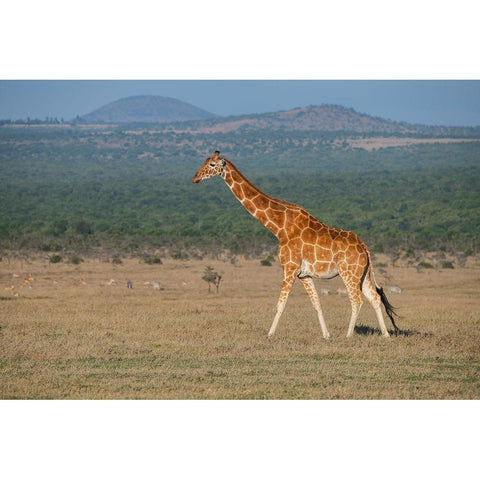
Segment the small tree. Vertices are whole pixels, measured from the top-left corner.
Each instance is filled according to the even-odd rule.
[[[218,272],[214,271],[213,267],[209,266],[207,266],[204,271],[204,275],[203,275],[202,279],[208,283],[208,290],[209,294],[211,291],[211,286],[212,284],[216,286],[216,291],[218,294],[220,282],[222,277]]]

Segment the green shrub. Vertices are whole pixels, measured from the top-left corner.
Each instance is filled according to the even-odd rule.
[[[57,255],[52,255],[49,260],[50,262],[54,264],[59,263],[63,261],[63,257],[61,255],[55,254]]]
[[[69,258],[69,262],[73,264],[78,265],[85,261],[80,257],[75,255]]]
[[[427,262],[420,262],[418,265],[419,267],[427,269],[433,269],[434,267],[433,265]]]
[[[152,265],[157,264],[155,265],[163,264],[163,263],[160,257],[151,255],[149,254],[145,254],[141,256],[143,262],[149,265]]]

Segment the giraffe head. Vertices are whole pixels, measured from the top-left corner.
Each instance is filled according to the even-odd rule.
[[[226,166],[226,162],[224,158],[220,156],[220,152],[216,150],[212,157],[207,158],[205,162],[192,179],[193,183],[198,183],[203,180],[209,178],[220,175],[223,171],[224,167]]]

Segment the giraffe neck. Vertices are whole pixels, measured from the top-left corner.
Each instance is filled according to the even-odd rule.
[[[278,236],[285,223],[284,219],[286,207],[295,205],[284,202],[269,196],[260,190],[245,177],[241,173],[229,160],[226,165],[222,173],[223,178],[234,195],[244,207],[252,215],[275,235]]]

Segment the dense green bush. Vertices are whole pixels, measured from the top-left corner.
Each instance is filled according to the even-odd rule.
[[[91,247],[114,246],[130,252],[153,247],[171,246],[179,258],[186,258],[188,250],[195,246],[212,249],[229,248],[233,254],[274,248],[277,240],[243,208],[220,179],[213,179],[194,186],[190,180],[205,157],[218,147],[256,185],[270,195],[302,205],[320,220],[331,225],[355,231],[375,250],[381,252],[403,249],[478,251],[480,235],[480,143],[434,144],[382,149],[370,151],[349,148],[347,143],[332,142],[342,134],[311,132],[249,132],[225,134],[195,134],[166,132],[129,134],[119,129],[100,133],[77,130],[67,131],[0,128],[0,246],[14,245],[18,248],[37,248],[45,251],[78,250]]]
[[[52,255],[49,259],[50,263],[54,263],[53,264],[62,262],[63,261],[63,257],[60,255]]]

